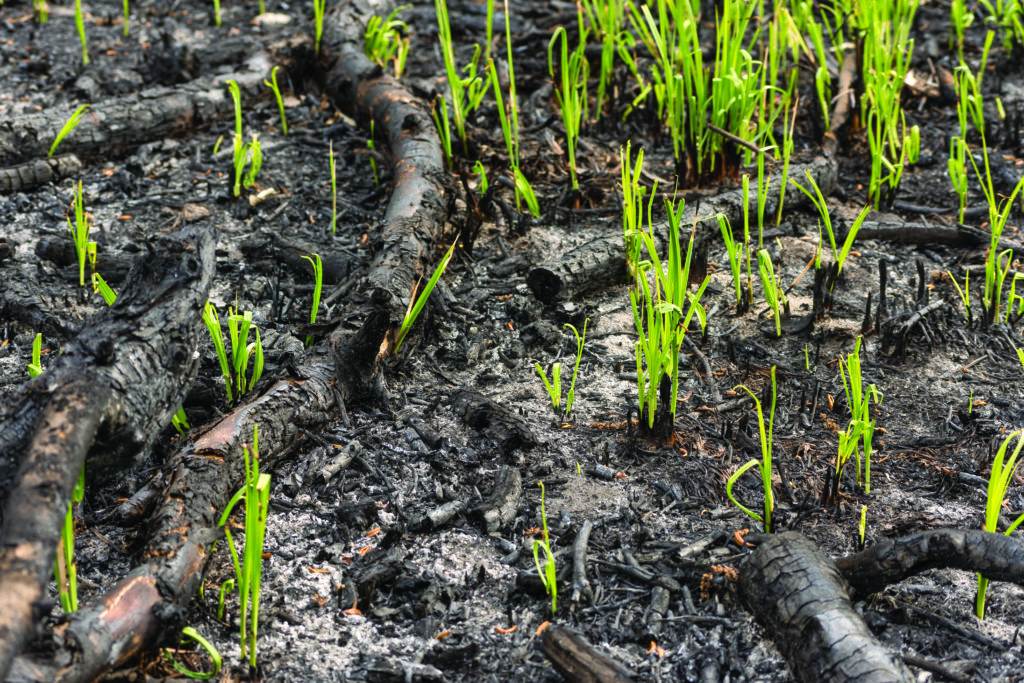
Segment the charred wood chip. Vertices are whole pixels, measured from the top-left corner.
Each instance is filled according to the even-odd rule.
[[[444,681],[445,677],[442,671],[431,665],[391,659],[380,657],[374,657],[367,662],[366,669],[366,680],[371,683],[401,683],[435,681]]]
[[[565,627],[552,626],[544,630],[541,639],[542,648],[545,655],[566,681],[578,683],[624,683],[635,680],[634,675],[624,666],[593,646],[579,634]]]
[[[494,488],[488,497],[473,508],[473,513],[481,522],[486,532],[491,533],[498,531],[512,522],[515,518],[523,492],[522,478],[518,469],[504,465],[496,475]]]
[[[464,423],[490,438],[498,444],[506,455],[511,453],[515,448],[529,448],[537,444],[537,440],[524,419],[516,415],[506,408],[477,392],[469,390],[461,390],[453,398],[453,409],[462,419]]]

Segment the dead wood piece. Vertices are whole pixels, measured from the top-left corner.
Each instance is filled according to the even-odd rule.
[[[578,604],[584,597],[588,602],[593,600],[593,591],[586,572],[586,559],[589,540],[593,527],[593,522],[589,519],[584,521],[574,541],[572,554],[573,560],[573,577],[571,598],[572,604]]]
[[[0,169],[0,193],[9,193],[22,192],[50,182],[62,179],[79,173],[83,165],[76,155],[71,154],[45,159],[37,159],[21,164],[7,168]]]
[[[453,500],[431,510],[410,522],[410,529],[417,532],[425,532],[439,529],[445,526],[457,515],[465,510],[467,503],[463,500]]]
[[[376,130],[383,134],[392,158],[394,185],[379,236],[380,246],[373,259],[367,283],[376,304],[388,313],[391,327],[396,329],[405,315],[408,300],[431,255],[447,216],[446,179],[440,141],[427,108],[395,79],[367,59],[364,52],[362,29],[370,17],[385,10],[362,0],[339,4],[329,17],[324,34],[324,62],[327,66],[325,90],[338,106],[359,120],[375,122]],[[395,343],[392,333],[387,343]]]
[[[485,532],[490,533],[498,531],[511,523],[514,519],[523,494],[522,476],[517,468],[506,466],[502,466],[496,475],[494,487],[488,497],[474,507],[472,513],[482,521]]]
[[[835,561],[837,566],[857,597],[862,597],[879,591],[889,585],[926,570],[937,568],[955,568],[980,573],[991,580],[1009,582],[1024,586],[1024,543],[1017,539],[980,530],[939,529],[918,532],[896,539],[883,539],[861,552]]]
[[[582,295],[609,287],[626,281],[625,255],[621,231],[611,230],[606,234],[550,259],[531,269],[526,278],[527,284],[538,299],[546,304],[565,299],[577,299]],[[699,238],[719,234],[718,214],[723,214],[735,225],[742,219],[743,203],[741,189],[729,189],[712,196],[688,197],[682,223],[687,229],[680,239],[688,239],[688,229],[696,223]],[[789,178],[803,179],[805,171],[810,171],[824,194],[829,194],[835,185],[836,167],[834,160],[824,157],[820,157],[806,164],[796,164],[790,169]],[[766,210],[768,215],[774,214],[781,181],[781,172],[768,178],[768,199]],[[807,202],[802,193],[788,191],[786,205],[792,207]],[[662,246],[668,233],[667,223],[653,227],[655,235]],[[749,198],[751,212],[756,211],[756,196]]]
[[[258,88],[270,67],[270,60],[264,52],[250,56],[244,71],[196,80],[174,88],[158,87],[147,89],[133,96],[121,96],[93,104],[82,117],[76,129],[61,143],[60,149],[64,154],[73,153],[83,160],[89,157],[109,158],[111,154],[151,140],[157,140],[192,131],[213,121],[232,116],[233,105],[225,86],[228,79],[235,79],[243,89]],[[55,134],[64,124],[70,112],[53,110],[41,113],[10,118],[0,124],[0,164],[11,165],[46,157]]]
[[[851,603],[845,581],[833,562],[819,552],[813,543],[798,533],[788,532],[767,537],[742,565],[739,586],[740,595],[747,607],[767,631],[786,658],[795,677],[802,681],[913,682],[915,678],[902,662],[877,641]]]
[[[627,683],[636,679],[633,674],[625,667],[597,649],[579,634],[565,627],[551,626],[542,633],[541,644],[545,655],[566,681],[573,683]]]
[[[498,444],[507,455],[517,448],[530,448],[536,444],[537,440],[532,431],[523,419],[516,415],[508,409],[477,392],[469,390],[461,390],[453,397],[453,409],[462,419],[464,423],[485,435]]]
[[[961,246],[972,247],[989,245],[990,234],[985,230],[962,224],[920,223],[865,220],[857,236],[859,240],[874,239],[883,240],[899,244]],[[1016,256],[1024,255],[1024,245],[1002,237],[999,249],[1011,249]]]

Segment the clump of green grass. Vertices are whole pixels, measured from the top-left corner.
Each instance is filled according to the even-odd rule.
[[[241,93],[237,82],[233,79],[226,81],[234,104],[234,113],[235,129],[233,139],[233,154],[232,173],[233,183],[232,192],[234,197],[240,197],[242,187],[249,188],[253,186],[257,176],[261,169],[263,160],[262,152],[258,136],[254,133],[249,144],[244,143],[242,117]]]
[[[544,485],[541,480],[538,484],[541,491],[541,506],[542,538],[533,540],[533,552],[536,568],[545,589],[551,600],[551,615],[555,614],[557,607],[557,585],[556,562],[551,545],[546,516],[545,503],[545,492]],[[542,566],[540,554],[543,550],[545,558]]]
[[[465,126],[467,117],[480,106],[486,91],[486,81],[480,74],[480,47],[475,45],[473,57],[464,69],[465,77],[460,76],[460,71],[455,60],[454,44],[452,36],[446,0],[435,0],[435,12],[437,21],[439,42],[449,90],[448,104],[452,106],[452,117],[458,138],[465,152],[467,141]],[[493,2],[488,1],[487,57],[489,61],[491,38],[491,21],[493,17]]]
[[[409,8],[409,4],[394,8],[385,18],[375,15],[368,20],[364,35],[364,51],[369,59],[383,68],[390,62],[393,66],[393,71],[396,78],[401,78],[408,55],[410,43],[409,39],[405,36],[408,32],[408,25],[397,17],[401,12]]]
[[[630,37],[624,30],[626,5],[625,0],[582,0],[582,7],[591,30],[595,32],[601,42],[601,59],[595,105],[595,116],[598,120],[602,115],[607,92],[612,79],[616,53],[629,65],[633,61],[627,46]]]
[[[767,249],[761,249],[757,251],[759,273],[766,301],[772,313],[777,337],[782,337],[782,328],[781,323],[783,310],[787,305],[787,299],[784,288],[775,270],[771,257]]]
[[[634,284],[630,290],[631,309],[638,339],[635,346],[638,399],[642,424],[653,431],[657,414],[661,411],[660,424],[674,422],[677,406],[680,351],[692,319],[696,315],[703,331],[707,323],[705,311],[700,300],[710,280],[707,275],[694,293],[689,291],[690,270],[692,265],[695,231],[691,231],[685,256],[681,253],[680,228],[684,207],[682,199],[677,203],[666,200],[669,228],[667,261],[663,263],[659,256],[651,226],[637,233],[647,258],[634,264]],[[672,419],[665,418],[665,410]]]
[[[435,268],[430,278],[420,293],[410,299],[409,305],[396,337],[393,353],[397,355],[406,337],[420,315],[437,283],[445,271],[454,253],[456,244],[454,241]]]
[[[1006,496],[1020,462],[1018,458],[1024,446],[1024,430],[1018,430],[1007,436],[1000,445],[993,462],[986,492],[985,518],[983,528],[990,533],[998,533],[999,520]],[[975,609],[978,619],[984,619],[985,613],[987,588],[989,580],[979,573]],[[1024,521],[1024,514],[1020,514],[1002,533],[1009,537]],[[1007,450],[1013,441],[1017,442],[1012,452],[1007,458]]]
[[[56,136],[48,151],[48,158],[52,158],[56,152],[61,142],[77,127],[80,122],[81,118],[91,105],[87,104],[83,104],[78,106],[69,118],[64,124]]]
[[[734,472],[728,479],[726,485],[726,495],[734,505],[750,518],[762,523],[765,534],[773,532],[774,497],[772,483],[773,461],[773,431],[777,396],[776,375],[776,367],[772,366],[770,372],[771,400],[768,420],[766,424],[761,401],[753,391],[745,385],[738,385],[734,390],[743,389],[753,400],[758,424],[761,459],[752,458]],[[735,484],[743,474],[754,467],[758,467],[763,489],[763,503],[761,514],[741,504],[732,493]]]
[[[261,376],[264,368],[264,356],[259,329],[253,324],[251,310],[240,314],[232,308],[228,308],[228,328],[231,351],[230,358],[216,307],[208,301],[203,310],[202,319],[209,332],[224,381],[227,398],[229,403],[240,397],[252,389]],[[254,331],[255,337],[254,342],[248,343],[249,331]]]
[[[234,567],[239,599],[240,651],[243,660],[247,658],[252,669],[256,668],[259,613],[264,545],[269,504],[270,475],[260,471],[260,463],[258,443],[258,427],[254,426],[252,442],[242,446],[245,482],[228,503],[218,522],[218,527],[223,527]],[[241,558],[236,548],[227,520],[239,501],[244,503],[245,519],[245,543]]]
[[[315,53],[319,55],[323,31],[323,25],[327,0],[313,0],[314,22],[314,33]]]

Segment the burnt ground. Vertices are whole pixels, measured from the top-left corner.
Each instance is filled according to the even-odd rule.
[[[735,566],[749,550],[735,544],[732,533],[752,525],[724,496],[725,479],[757,451],[756,420],[733,386],[764,387],[770,365],[778,368],[776,439],[778,527],[802,531],[833,557],[856,551],[858,495],[849,487],[836,508],[819,505],[846,411],[836,360],[861,332],[866,297],[879,298],[879,262],[888,265],[887,306],[893,317],[920,306],[919,287],[943,304],[910,332],[902,349],[869,330],[862,351],[865,377],[882,391],[867,540],[936,527],[978,528],[983,519],[985,483],[994,448],[1005,433],[1024,425],[1020,324],[969,327],[947,276],[983,262],[984,248],[858,239],[826,317],[807,332],[778,338],[766,333],[764,304],[737,315],[721,242],[709,241],[708,332],[692,332],[685,349],[672,445],[640,438],[628,422],[635,417],[634,332],[625,282],[573,299],[544,304],[525,285],[530,268],[574,246],[620,230],[618,147],[628,139],[647,150],[649,178],[672,178],[671,143],[655,132],[650,111],[589,125],[581,142],[582,195],[570,194],[544,53],[552,28],[575,21],[572,4],[516,1],[513,28],[522,117],[524,170],[542,199],[543,217],[534,220],[511,209],[511,189],[498,180],[506,163],[492,103],[471,123],[471,160],[482,159],[498,189],[470,208],[458,182],[445,237],[432,262],[461,229],[463,243],[407,348],[386,363],[376,394],[293,445],[274,467],[264,569],[258,674],[268,680],[559,680],[534,635],[546,619],[571,626],[645,680],[791,680],[785,661],[737,598],[727,572],[711,572],[711,565]],[[1,282],[30,284],[24,298],[0,318],[0,385],[7,396],[24,380],[33,335],[44,331],[44,368],[72,335],[105,309],[100,297],[80,288],[67,250],[40,248],[66,240],[71,180],[81,178],[97,236],[101,274],[106,256],[143,257],[152,238],[202,216],[219,227],[213,303],[252,311],[268,354],[262,386],[288,374],[301,356],[306,333],[323,339],[373,252],[392,177],[386,150],[368,152],[367,133],[322,95],[307,9],[269,3],[270,16],[254,21],[254,8],[225,4],[223,28],[212,28],[205,3],[135,3],[130,37],[122,39],[118,6],[86,7],[92,63],[83,69],[69,6],[54,5],[48,25],[37,27],[29,4],[8,2],[0,11],[0,120],[73,106],[232,72],[258,51],[270,50],[267,64],[284,63],[290,136],[281,136],[274,101],[265,89],[244,92],[245,129],[260,132],[266,161],[256,187],[239,201],[229,197],[230,143],[212,153],[218,136],[230,137],[231,118],[195,122],[194,130],[92,158],[71,178],[0,196]],[[969,681],[1022,680],[1024,590],[994,582],[985,621],[974,618],[974,575],[938,568],[908,579],[859,604],[874,633],[894,651],[936,662]],[[131,461],[90,466],[76,534],[81,602],[93,601],[134,565],[147,534],[146,520],[123,519],[118,505],[152,480],[183,440],[168,426],[153,450]],[[894,207],[871,217],[890,224],[955,224],[955,200],[944,172],[948,138],[956,123],[953,102],[938,88],[904,93],[908,119],[922,128],[922,160],[908,172]],[[217,588],[233,571],[222,545],[207,566],[203,589],[180,620],[211,638],[225,657],[224,681],[250,676],[237,657],[236,600],[229,597],[226,620],[215,618]],[[817,245],[816,216],[794,206],[769,234],[796,317],[810,313],[812,277],[797,278]],[[445,89],[431,4],[419,2],[404,15],[412,25],[407,88],[426,101]],[[571,422],[557,420],[531,364],[570,363],[574,347],[561,325],[591,320]],[[838,180],[829,202],[834,215],[849,221],[862,204],[868,171],[864,138],[854,130],[840,147]],[[228,411],[213,351],[203,330],[200,373],[184,402],[195,435]],[[923,78],[947,65],[945,3],[919,10],[914,67]],[[560,572],[558,609],[554,618],[535,574],[531,543],[541,522],[539,480],[545,483],[547,519]],[[502,468],[518,470],[524,487],[512,521],[489,534],[472,510],[490,493]],[[529,434],[514,445],[464,419],[457,396],[467,388],[486,395]],[[1011,119],[1024,108],[1024,80],[1015,57],[996,49],[985,98],[1000,95]],[[1024,165],[1021,130],[994,122],[1000,183],[1012,186]],[[331,258],[318,327],[307,326],[312,275],[295,254],[309,250]],[[586,564],[594,596],[572,600],[572,546],[584,521],[593,523]],[[483,21],[482,5],[452,2],[453,26],[464,58]],[[795,163],[819,157],[817,113],[809,109],[799,115]],[[338,157],[339,231],[331,236],[327,149],[330,140]],[[113,675],[120,679],[173,674],[156,654]],[[54,605],[29,648],[45,651],[63,617]],[[454,500],[466,505],[436,529],[421,522],[426,513]],[[1007,498],[1012,520],[1024,506],[1019,478]],[[760,500],[753,478],[737,488],[742,500]],[[969,30],[968,58],[978,58],[981,28]],[[1005,236],[1021,242],[1019,211]],[[383,174],[378,185],[369,170],[375,153]],[[983,201],[972,178],[971,207]],[[800,88],[813,101],[806,72]]]

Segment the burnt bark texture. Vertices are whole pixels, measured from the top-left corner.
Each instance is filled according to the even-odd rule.
[[[577,299],[583,295],[626,282],[627,278],[622,231],[612,230],[608,234],[583,244],[542,263],[531,269],[526,278],[527,284],[538,299],[546,304],[565,299]],[[681,239],[688,239],[690,229],[696,224],[699,238],[720,233],[716,215],[723,214],[736,226],[742,219],[743,205],[741,189],[730,189],[711,196],[695,196],[687,199],[681,226]],[[831,192],[836,180],[836,164],[831,158],[820,157],[806,164],[797,164],[790,168],[789,177],[805,183],[805,170],[810,170],[825,196]],[[782,176],[779,172],[768,179],[768,198],[765,215],[775,215]],[[806,196],[792,188],[787,188],[786,206],[793,207],[806,203]],[[667,224],[655,225],[654,231],[660,245],[664,245],[668,231]],[[756,213],[756,196],[752,191],[749,198],[751,216]]]
[[[573,683],[627,683],[635,679],[631,672],[622,665],[598,650],[577,633],[565,627],[551,626],[542,633],[541,644],[545,655],[566,681]]]
[[[834,563],[820,552],[810,540],[794,531],[767,537],[747,559],[741,570],[739,585],[740,595],[747,607],[769,634],[787,660],[795,678],[809,683],[822,681],[871,683],[914,682],[914,677],[901,660],[879,643],[851,603],[847,583]]]
[[[401,323],[414,288],[431,256],[433,248],[447,217],[446,176],[440,143],[428,109],[402,85],[364,55],[362,28],[373,14],[387,14],[388,9],[364,0],[338,4],[326,20],[323,43],[326,69],[325,90],[337,105],[358,120],[367,123],[373,120],[377,131],[383,134],[392,158],[394,185],[381,228],[376,251],[366,283],[375,305],[387,312],[393,329]],[[393,333],[387,341],[394,343]]]
[[[59,150],[62,154],[74,154],[82,160],[92,157],[108,158],[113,154],[151,140],[161,139],[192,131],[216,120],[230,117],[233,112],[233,104],[226,87],[227,79],[235,79],[244,90],[259,87],[271,64],[265,53],[258,53],[248,60],[244,71],[208,78],[201,78],[177,87],[154,87],[128,97],[117,97],[93,104],[84,114],[75,130],[62,141]],[[0,123],[0,165],[8,166],[45,158],[56,134],[73,111],[50,110],[42,113],[14,117]]]
[[[854,597],[862,597],[881,590],[885,587],[926,570],[938,568],[954,568],[981,573],[992,581],[1005,581],[1024,586],[1024,544],[1019,539],[980,530],[939,529],[918,532],[896,539],[883,539],[860,553],[836,560],[836,565],[853,591]]]
[[[18,622],[0,625],[0,679],[6,673],[34,622],[29,616],[32,604],[43,596],[69,494],[89,448],[113,462],[147,449],[166,426],[198,370],[197,339],[201,307],[207,296],[215,267],[213,229],[190,228],[155,241],[152,253],[141,259],[129,276],[115,305],[99,313],[64,349],[62,355],[38,377],[28,382],[0,412],[0,493],[10,489],[10,473],[20,465],[17,481],[5,507],[0,566],[0,610],[6,615],[18,615]]]
[[[0,169],[0,193],[11,193],[25,191],[47,183],[77,174],[82,168],[82,164],[76,155],[71,154],[45,159],[37,159],[11,167]]]

